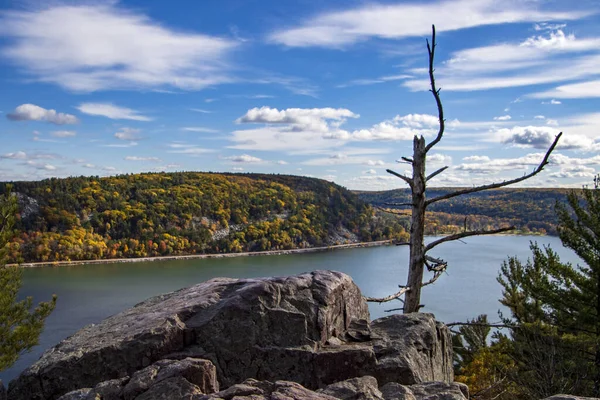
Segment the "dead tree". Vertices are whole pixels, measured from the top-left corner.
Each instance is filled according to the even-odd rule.
[[[412,196],[412,201],[406,205],[412,207],[410,234],[410,255],[408,277],[406,285],[402,285],[397,293],[381,298],[367,297],[367,301],[382,303],[397,299],[404,302],[402,309],[404,313],[418,312],[421,307],[420,301],[422,288],[435,282],[446,270],[447,264],[444,260],[432,257],[428,253],[437,246],[445,242],[452,241],[471,236],[495,234],[516,229],[512,226],[493,230],[465,231],[444,237],[426,245],[424,243],[425,213],[428,206],[434,203],[467,194],[508,186],[528,179],[541,172],[548,163],[550,155],[555,148],[563,132],[558,134],[538,166],[530,173],[512,180],[459,190],[429,199],[426,198],[427,182],[447,169],[447,165],[426,176],[426,158],[431,149],[442,140],[445,128],[445,122],[443,108],[440,96],[440,90],[436,86],[434,74],[434,60],[436,45],[436,37],[435,26],[432,26],[432,39],[430,44],[427,40],[427,46],[429,58],[429,70],[430,90],[434,97],[438,111],[439,129],[436,137],[428,145],[422,136],[415,136],[413,140],[413,158],[402,157],[403,160],[412,166],[412,178],[388,169],[387,172],[403,180],[410,188]],[[433,275],[429,280],[423,282],[425,266]]]

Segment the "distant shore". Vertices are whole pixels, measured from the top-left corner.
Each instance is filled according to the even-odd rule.
[[[310,253],[330,251],[341,249],[354,248],[375,247],[393,244],[391,240],[385,240],[383,241],[363,242],[328,246],[307,248],[284,250],[263,251],[253,252],[227,253],[203,254],[163,256],[132,258],[102,259],[92,260],[59,261],[10,264],[8,265],[18,265],[23,268],[50,267],[71,266],[78,265],[101,264],[147,262],[177,260],[217,258],[225,258],[255,256],[296,254],[301,253]]]

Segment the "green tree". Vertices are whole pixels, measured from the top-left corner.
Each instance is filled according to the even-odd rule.
[[[44,321],[54,308],[56,303],[56,295],[50,301],[41,303],[33,309],[33,301],[31,296],[24,300],[18,301],[17,295],[21,285],[21,270],[18,266],[6,266],[6,257],[8,248],[7,244],[13,236],[13,228],[17,212],[17,197],[8,192],[0,197],[0,371],[9,367],[18,359],[20,355],[29,350],[37,344],[39,336],[43,329]]]
[[[510,309],[513,322],[517,324],[512,333],[512,354],[517,363],[519,384],[529,388],[531,395],[541,395],[565,392],[572,394],[600,396],[600,175],[594,179],[594,188],[585,188],[580,195],[573,191],[567,197],[567,205],[557,204],[557,213],[559,221],[559,235],[564,246],[572,249],[583,261],[584,265],[575,265],[561,262],[557,254],[549,248],[542,249],[532,243],[533,259],[524,264],[513,257],[503,265],[499,279],[504,289],[502,303]]]

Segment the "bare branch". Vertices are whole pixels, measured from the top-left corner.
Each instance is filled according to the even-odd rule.
[[[434,63],[436,43],[436,34],[435,27],[436,26],[432,25],[432,39],[431,46],[428,40],[427,42],[427,46],[429,57],[429,74],[431,89],[430,91],[433,93],[436,103],[438,111],[439,125],[439,130],[437,135],[435,139],[425,147],[425,154],[442,139],[444,132],[445,128],[445,124],[443,108],[441,100],[439,94],[439,89],[436,88],[434,73]]]
[[[393,171],[389,169],[386,169],[386,173],[387,172],[400,178],[403,180],[412,188],[413,184],[413,183],[412,179],[403,175]]]
[[[439,271],[434,274],[434,275],[430,280],[426,282],[421,284],[421,287],[424,287],[428,285],[432,284],[442,275],[443,271]]]
[[[502,228],[492,230],[485,230],[471,231],[463,232],[447,236],[430,243],[425,246],[425,253],[429,251],[438,245],[445,242],[457,240],[462,238],[471,236],[488,235],[500,233],[517,229],[513,226]]]
[[[375,302],[379,303],[388,302],[392,300],[397,299],[403,295],[411,289],[407,287],[403,287],[400,291],[392,295],[386,296],[388,297],[379,298],[369,297],[365,297],[365,300],[369,302]]]
[[[561,131],[556,137],[554,141],[546,153],[543,159],[536,169],[531,173],[515,179],[498,183],[495,183],[467,189],[455,191],[426,201],[426,206],[427,206],[435,202],[451,198],[462,195],[508,186],[528,179],[534,176],[543,170],[543,169],[549,162],[549,157],[557,145],[559,140],[562,135]]]
[[[401,157],[401,159],[410,164],[413,164],[414,162],[414,160],[410,158],[405,157]]]
[[[403,311],[403,308],[393,308],[395,309],[384,310],[384,312],[390,312],[399,311]]]
[[[434,172],[428,176],[427,175],[426,181],[428,181],[439,174],[446,170],[446,169],[450,167],[447,166],[445,166],[441,168]]]

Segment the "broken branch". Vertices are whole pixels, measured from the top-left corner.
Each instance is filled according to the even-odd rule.
[[[379,298],[369,297],[365,297],[365,300],[369,302],[377,302],[379,303],[388,302],[392,300],[397,299],[403,295],[411,289],[407,287],[403,287],[400,291],[392,295],[386,296],[388,297]]]
[[[429,251],[438,245],[445,242],[461,239],[462,238],[471,236],[488,235],[500,233],[517,229],[513,226],[502,228],[492,230],[483,230],[463,232],[447,236],[430,243],[425,246],[425,253]]]
[[[426,181],[428,181],[439,174],[446,170],[446,169],[450,167],[446,166],[445,166],[430,174],[426,179]]]
[[[396,172],[389,169],[386,169],[386,173],[387,172],[398,177],[403,180],[412,188],[413,184],[413,183],[412,179]]]
[[[536,169],[531,173],[515,179],[498,183],[495,183],[467,189],[455,191],[426,201],[426,206],[427,206],[435,202],[451,198],[462,195],[508,186],[528,179],[536,175],[543,170],[543,169],[549,162],[549,157],[557,145],[559,140],[562,135],[561,131],[556,137],[554,141],[546,153],[543,159]]]

